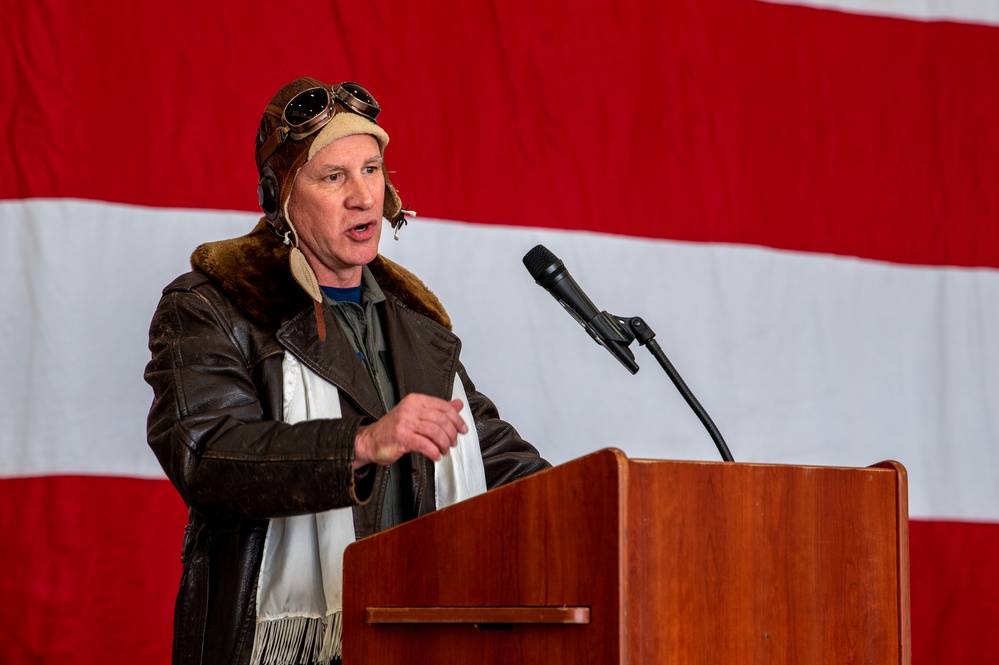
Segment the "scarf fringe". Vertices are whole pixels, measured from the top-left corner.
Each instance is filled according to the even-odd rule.
[[[298,665],[304,663],[328,663],[342,655],[342,611],[337,611],[325,617],[286,617],[278,619],[257,621],[251,664],[256,665]]]

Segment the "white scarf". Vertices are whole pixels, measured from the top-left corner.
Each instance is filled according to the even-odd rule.
[[[294,665],[303,644],[305,661],[326,663],[341,655],[343,564],[344,549],[355,540],[352,507],[346,507],[321,513],[271,519],[268,526],[256,597],[257,621],[251,665]],[[463,401],[461,414],[469,432],[459,436],[457,446],[435,466],[435,495],[437,508],[453,504],[486,491],[486,483],[477,434],[462,383],[456,374],[451,398]],[[292,423],[321,418],[338,418],[342,416],[337,388],[315,374],[287,352],[283,361],[284,422]]]

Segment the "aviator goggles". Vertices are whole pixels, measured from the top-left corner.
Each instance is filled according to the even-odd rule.
[[[258,165],[262,166],[287,139],[300,140],[320,131],[339,112],[352,112],[360,115],[377,124],[375,119],[381,110],[378,103],[366,89],[354,82],[344,82],[334,87],[332,91],[334,98],[330,94],[330,90],[325,87],[316,87],[300,92],[287,103],[282,114],[283,125],[274,130],[260,148],[258,158]]]

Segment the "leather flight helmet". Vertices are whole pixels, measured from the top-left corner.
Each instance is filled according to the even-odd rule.
[[[379,108],[373,97],[358,84],[348,82],[332,87],[314,78],[304,77],[283,85],[265,107],[257,134],[255,154],[259,177],[258,188],[258,201],[272,229],[290,245],[297,246],[297,233],[287,213],[287,206],[298,170],[320,149],[342,137],[357,134],[370,134],[375,138],[383,156],[390,137],[375,121]],[[383,215],[396,230],[404,223],[403,205],[386,172]]]

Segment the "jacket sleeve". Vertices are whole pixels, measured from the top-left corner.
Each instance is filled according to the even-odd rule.
[[[477,391],[463,366],[459,365],[458,372],[469,401],[469,405],[475,421],[481,449],[487,485],[491,489],[545,469],[551,468],[551,464],[541,457],[538,451],[529,443],[523,439],[512,425],[500,418],[497,408],[487,396]]]
[[[250,325],[243,319],[222,314],[237,311],[211,299],[218,294],[197,289],[168,290],[159,303],[150,327],[149,344],[151,355],[144,377],[155,393],[147,422],[147,440],[167,475],[188,505],[210,517],[256,519],[322,511],[363,502],[366,490],[355,487],[352,466],[355,434],[363,419],[315,420],[292,425],[273,419],[264,408],[255,378],[260,375],[260,363],[281,363],[279,348],[270,359],[250,358],[251,349],[239,346],[238,327]]]

